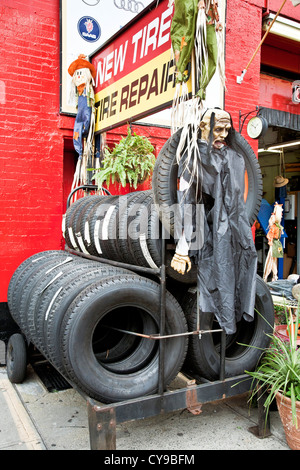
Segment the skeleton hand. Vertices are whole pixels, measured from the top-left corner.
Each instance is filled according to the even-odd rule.
[[[171,262],[171,267],[176,271],[183,275],[184,273],[185,275],[186,264],[188,267],[188,268],[186,272],[189,272],[191,268],[191,262],[189,256],[186,255],[186,256],[175,253]]]

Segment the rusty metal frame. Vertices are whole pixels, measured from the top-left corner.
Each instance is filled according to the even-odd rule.
[[[161,394],[157,394],[107,405],[104,405],[90,398],[87,400],[89,426],[90,444],[91,450],[116,450],[116,426],[121,423],[128,421],[143,419],[159,415],[184,409],[188,409],[192,414],[199,414],[203,404],[235,396],[249,391],[251,383],[251,379],[247,374],[213,382],[205,383],[198,385],[192,383],[184,388],[173,391],[167,391]]]

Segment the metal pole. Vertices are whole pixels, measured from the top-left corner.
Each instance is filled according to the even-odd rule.
[[[299,224],[300,220],[300,192],[298,192],[297,199],[297,271],[295,272],[300,273],[300,228]]]
[[[162,223],[162,245],[161,247],[162,251],[161,264],[160,287],[160,335],[164,336],[165,332],[165,313],[166,291],[166,281],[165,258],[165,248],[166,250],[165,241],[165,229]],[[159,343],[159,374],[158,393],[163,394],[165,388],[164,379],[164,363],[165,343],[166,339],[162,339]]]
[[[222,330],[221,337],[221,342],[220,361],[220,379],[221,381],[225,380],[225,361],[226,343],[226,334],[224,330]]]
[[[262,39],[257,47],[250,60],[246,67],[242,72],[241,76],[238,76],[237,79],[237,83],[241,84],[243,81],[243,79],[250,65],[254,59],[257,53],[265,40],[271,29],[278,16],[281,11],[287,0],[284,0],[282,4],[268,28]]]

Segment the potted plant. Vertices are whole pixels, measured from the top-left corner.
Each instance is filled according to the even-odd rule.
[[[140,184],[149,177],[154,167],[155,162],[154,147],[146,137],[140,136],[135,133],[132,133],[130,127],[128,127],[127,136],[122,138],[112,151],[106,146],[104,150],[104,156],[101,167],[95,171],[95,181],[100,189],[105,181],[107,189],[111,183],[119,182],[124,188],[128,182],[135,190],[138,184]]]
[[[250,399],[251,401],[262,386],[268,393],[264,405],[266,409],[266,415],[268,414],[270,405],[275,397],[280,417],[284,428],[287,442],[290,448],[296,450],[300,450],[300,349],[297,344],[297,337],[299,321],[299,305],[293,322],[292,313],[287,320],[288,325],[297,325],[297,327],[289,328],[289,333],[285,338],[281,335],[277,335],[275,330],[273,335],[268,335],[272,339],[269,348],[264,350],[259,364],[255,371],[244,371],[251,376],[252,376],[256,385],[252,390]]]

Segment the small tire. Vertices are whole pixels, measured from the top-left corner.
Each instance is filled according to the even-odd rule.
[[[24,337],[19,333],[15,333],[9,338],[6,350],[6,360],[7,374],[9,379],[11,383],[22,383],[26,377],[27,365],[27,348]]]

